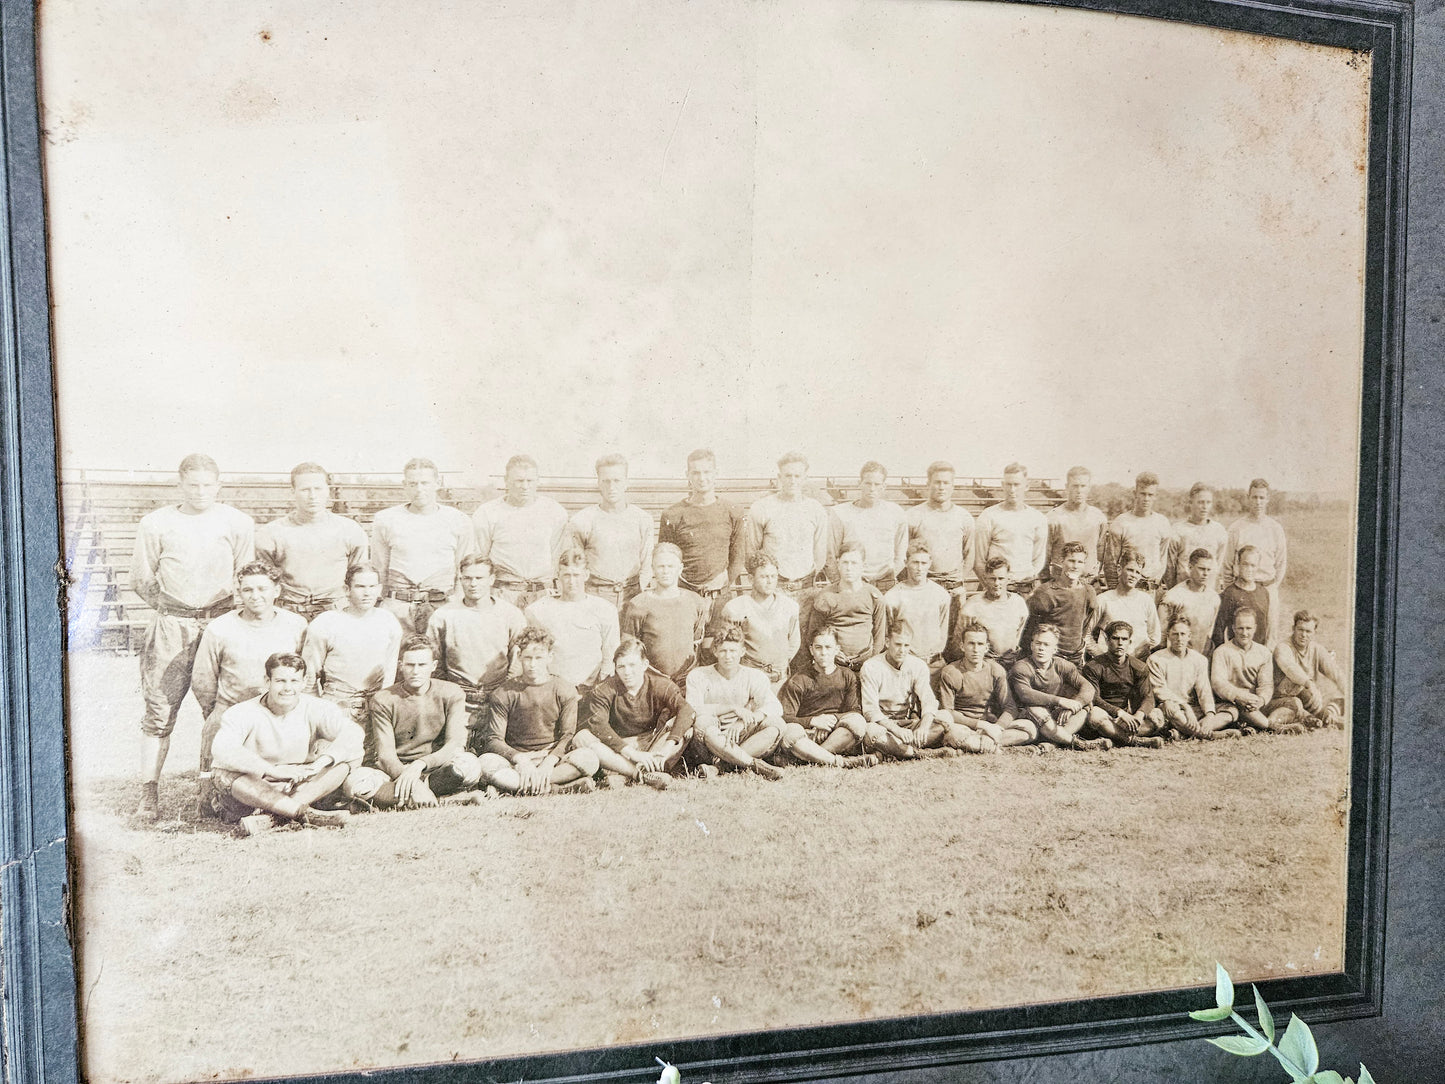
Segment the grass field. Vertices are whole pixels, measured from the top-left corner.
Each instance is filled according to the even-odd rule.
[[[1051,752],[884,766],[864,773],[797,768],[775,785],[747,775],[677,783],[664,795],[638,788],[586,796],[499,800],[479,807],[361,817],[343,832],[287,831],[243,841],[192,815],[198,709],[187,704],[162,790],[164,831],[131,828],[138,697],[134,658],[75,655],[70,661],[71,739],[81,921],[86,1074],[92,1081],[201,1079],[442,1061],[1207,984],[1218,958],[1240,979],[1340,967],[1348,768],[1346,732],[1095,753]],[[1326,570],[1345,545],[1338,521],[1286,522],[1294,549],[1284,603],[1321,613],[1321,635],[1346,661],[1346,599]]]

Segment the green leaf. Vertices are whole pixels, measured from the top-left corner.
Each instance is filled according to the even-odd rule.
[[[1277,1045],[1280,1052],[1306,1074],[1311,1076],[1318,1069],[1319,1061],[1316,1043],[1307,1025],[1296,1015],[1292,1014],[1284,1035]]]
[[[1276,1031],[1273,1017],[1266,1003],[1256,987],[1252,987],[1261,1030],[1271,1043],[1275,1040]]]
[[[1360,1074],[1358,1084],[1375,1084],[1374,1080],[1365,1066],[1361,1062],[1360,1069]]]
[[[1345,1084],[1344,1078],[1337,1072],[1333,1070],[1322,1070],[1315,1073],[1307,1079],[1314,1084]]]
[[[1188,1015],[1194,1020],[1204,1022],[1215,1022],[1228,1019],[1232,1012],[1230,1007],[1191,1011]]]
[[[1232,982],[1229,975],[1222,965],[1216,963],[1216,1002],[1218,1007],[1232,1010],[1234,1001],[1234,991]]]
[[[1231,1036],[1206,1039],[1207,1041],[1229,1053],[1241,1056],[1254,1056],[1262,1053],[1270,1047],[1266,1041],[1247,1036]]]

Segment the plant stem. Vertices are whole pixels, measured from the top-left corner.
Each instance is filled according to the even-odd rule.
[[[1250,1037],[1266,1042],[1269,1050],[1292,1077],[1297,1080],[1307,1079],[1310,1075],[1284,1055],[1275,1044],[1271,1042],[1253,1027],[1236,1011],[1231,1011],[1231,1017]]]

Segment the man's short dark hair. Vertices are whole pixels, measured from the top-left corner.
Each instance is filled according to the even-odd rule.
[[[382,579],[380,571],[373,565],[369,563],[362,563],[356,565],[350,566],[344,576],[344,583],[347,588],[353,586],[356,576],[362,573],[371,573],[377,575],[379,582]]]
[[[542,645],[550,651],[555,647],[555,639],[549,631],[536,626],[528,626],[517,635],[514,642],[515,651],[519,657],[525,648],[535,645]]]
[[[625,635],[620,638],[618,646],[614,651],[613,658],[614,664],[623,658],[635,655],[643,661],[647,661],[645,644],[638,638],[629,635]]]
[[[236,577],[238,582],[246,577],[259,575],[267,577],[274,583],[279,584],[281,578],[278,570],[269,562],[257,560],[244,565],[237,573]]]
[[[1105,630],[1107,637],[1111,639],[1121,631],[1131,637],[1133,634],[1133,628],[1127,621],[1117,620],[1110,623]]]
[[[489,555],[474,553],[463,557],[459,564],[459,572],[478,565],[486,565],[490,571],[494,572],[494,568],[492,560]]]
[[[265,675],[268,679],[277,668],[289,668],[303,675],[308,672],[307,664],[301,655],[291,652],[279,652],[273,654],[266,659],[264,666]]]
[[[406,636],[402,639],[398,652],[398,660],[410,651],[428,650],[434,660],[439,657],[439,651],[437,645],[430,637],[422,634],[414,633]]]

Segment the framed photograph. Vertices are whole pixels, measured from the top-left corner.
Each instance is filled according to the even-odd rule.
[[[974,0],[644,0],[622,7],[564,2],[268,5],[5,0],[0,30],[5,178],[2,428],[5,1065],[12,1081],[179,1082],[249,1078],[647,1080],[665,1058],[691,1082],[950,1072],[993,1081],[1190,1073],[1217,962],[1314,1026],[1344,1072],[1359,1053],[1383,1083],[1440,1063],[1441,946],[1430,938],[1440,760],[1430,721],[1439,447],[1401,441],[1440,423],[1439,318],[1421,301],[1406,350],[1405,202],[1410,125],[1440,101],[1411,99],[1412,7],[1394,0],[1005,2]],[[359,813],[264,805],[208,757],[226,696],[192,661],[244,595],[257,552],[281,564],[280,604],[308,661],[306,618],[375,603],[297,589],[276,539],[319,475],[322,513],[357,533],[347,569],[374,562],[381,608],[449,643],[429,614],[476,603],[453,558],[475,551],[524,624],[551,595],[575,602],[554,562],[588,508],[631,509],[645,526],[643,557],[615,582],[588,564],[588,597],[617,592],[622,633],[645,628],[637,599],[698,599],[697,654],[671,668],[699,720],[652,786],[627,787],[604,755],[533,788],[527,760],[489,768],[499,685],[470,689],[477,770],[441,808]],[[726,682],[731,601],[793,598],[794,625],[754,727],[707,737],[704,672]],[[805,643],[853,598],[867,601],[861,668],[858,727],[809,728],[785,678],[833,671]],[[388,514],[459,508],[446,585],[402,575]],[[187,519],[223,507],[235,540],[221,595],[188,600],[156,580],[186,575]],[[495,517],[541,500],[569,522],[542,570],[508,566]],[[765,517],[794,499],[818,510],[796,569]],[[996,671],[1008,709],[970,717],[960,681]],[[1108,682],[1127,672],[1149,701],[1105,711]],[[408,804],[369,728],[365,767]],[[939,595],[932,641],[907,588]],[[880,665],[924,676],[890,701]],[[241,830],[209,794],[219,786],[246,808]],[[535,682],[513,638],[513,683]],[[608,680],[611,646],[581,686]]]

